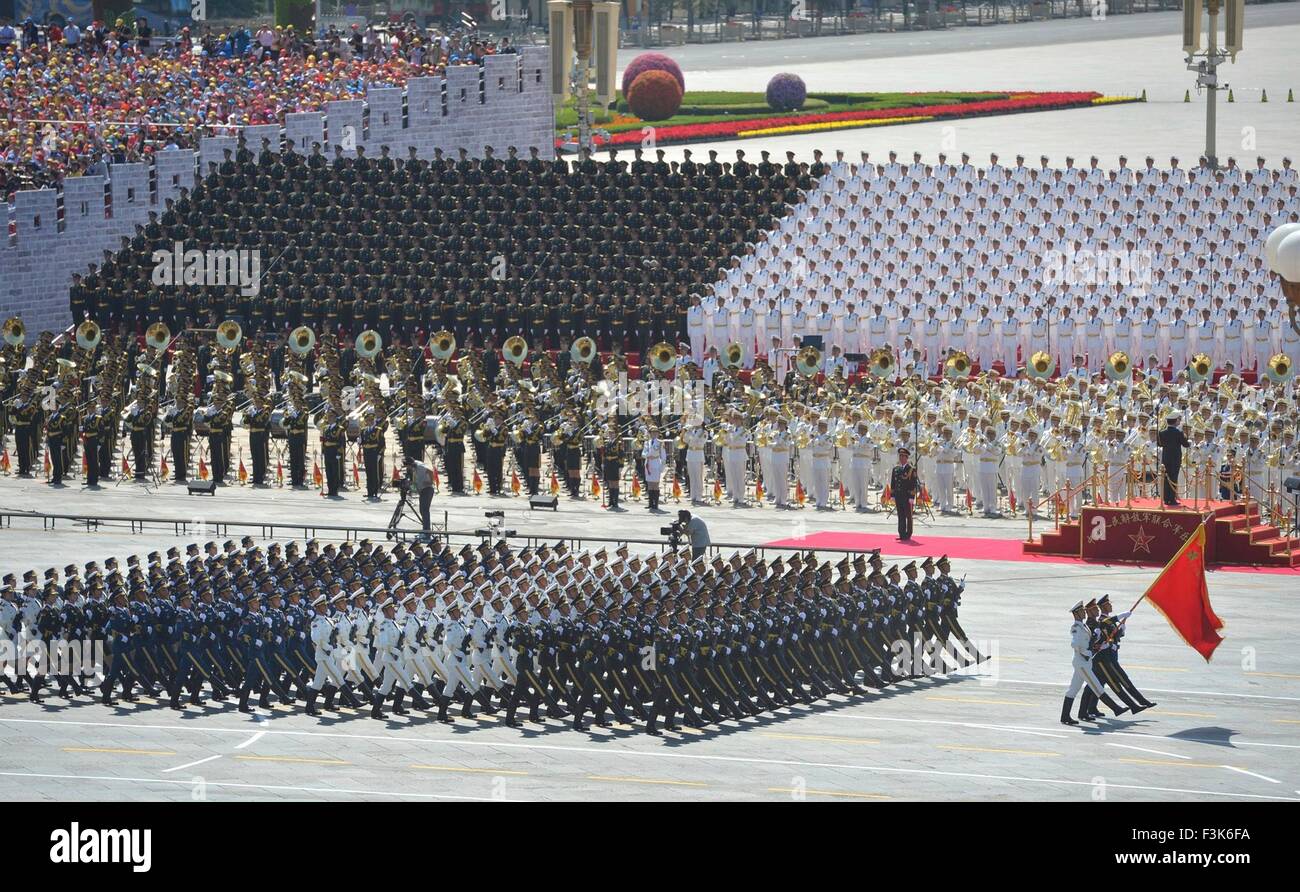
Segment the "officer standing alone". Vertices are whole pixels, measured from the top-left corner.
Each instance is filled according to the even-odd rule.
[[[910,464],[910,450],[901,447],[897,452],[899,464],[891,471],[890,486],[891,494],[895,503],[897,514],[899,538],[902,541],[910,541],[913,529],[912,505],[918,486],[915,467]]]

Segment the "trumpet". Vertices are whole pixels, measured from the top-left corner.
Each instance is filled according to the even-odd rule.
[[[3,325],[3,337],[6,343],[13,347],[23,344],[26,338],[26,329],[24,323],[16,315],[7,319]]]
[[[429,350],[434,359],[448,360],[455,352],[457,348],[457,342],[455,337],[450,331],[442,330],[437,332],[429,339]]]
[[[526,341],[522,336],[516,335],[509,338],[503,346],[503,355],[505,359],[517,367],[521,366],[527,356],[528,350],[528,346]]]
[[[303,325],[294,329],[289,335],[288,346],[292,353],[303,358],[310,353],[315,345],[316,337],[312,329],[307,326]]]

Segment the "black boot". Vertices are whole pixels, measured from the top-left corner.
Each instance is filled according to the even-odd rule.
[[[428,705],[422,696],[423,685],[415,685],[411,691],[411,702],[413,707],[423,711],[428,709]]]
[[[183,711],[183,708],[179,702],[180,694],[180,690],[179,689],[170,696],[169,706],[172,710]]]
[[[319,716],[320,714],[316,707],[316,702],[319,692],[308,687],[306,698],[305,713],[310,716]]]
[[[1099,699],[1105,705],[1110,709],[1115,716],[1121,715],[1128,711],[1125,707],[1120,706],[1107,694],[1102,694]]]
[[[371,717],[377,719],[386,719],[387,717],[382,711],[382,707],[384,699],[383,695],[376,693],[372,702]]]
[[[350,683],[345,683],[341,691],[343,704],[352,708],[357,709],[361,709],[361,703]]]
[[[1067,725],[1078,725],[1079,723],[1071,715],[1074,699],[1070,697],[1064,697],[1060,719],[1061,723]]]
[[[326,684],[323,689],[325,697],[323,706],[326,711],[334,712],[338,709],[335,704],[335,698],[339,691],[336,687]]]
[[[401,687],[396,689],[393,711],[394,715],[404,716],[409,714],[408,710],[404,708],[403,703],[405,692]]]
[[[468,693],[464,693],[462,701],[462,717],[469,718],[473,718],[472,709],[472,696]]]
[[[40,690],[44,683],[44,676],[33,676],[30,680],[30,685],[28,698],[29,702],[40,704],[44,702],[40,695]]]
[[[447,711],[451,701],[451,698],[447,696],[441,696],[438,700],[438,706],[437,721],[448,724],[454,724],[454,720],[448,716]]]
[[[238,711],[246,713],[254,713],[253,708],[249,706],[248,701],[251,692],[251,688],[245,686],[240,689]]]

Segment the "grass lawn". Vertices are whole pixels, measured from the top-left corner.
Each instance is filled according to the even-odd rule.
[[[777,112],[768,107],[763,92],[687,91],[677,115],[665,120],[653,122],[656,127],[740,120],[760,120],[766,117],[785,117],[810,114],[882,109],[903,109],[919,106],[982,101],[1005,98],[1010,94],[948,92],[916,93],[809,93],[803,109],[792,112]],[[593,114],[595,125],[612,133],[639,129],[646,123],[632,116],[620,92],[612,110],[596,108]],[[559,133],[577,126],[576,101],[571,97],[556,112],[556,128]]]

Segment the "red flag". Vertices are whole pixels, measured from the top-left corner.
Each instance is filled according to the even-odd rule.
[[[440,477],[436,463],[431,466],[433,487],[436,491],[440,491]]]
[[[763,507],[764,491],[761,478],[755,480],[755,499],[759,507]]]
[[[165,478],[169,477],[169,467],[165,457],[163,457],[160,462],[160,477]]]
[[[521,491],[521,484],[516,470],[512,469],[511,490],[513,495],[518,496]]]
[[[636,499],[640,499],[642,491],[640,481],[637,475],[633,474],[631,486],[631,498]]]
[[[966,490],[965,497],[966,506],[968,513],[973,511],[974,502],[973,493],[968,487]]]
[[[131,475],[132,471],[129,463],[124,454],[121,463],[121,473],[125,476]],[[48,450],[46,455],[47,465],[47,474],[48,472]]]
[[[839,500],[842,508],[846,507],[846,493],[843,481],[839,481]]]
[[[597,475],[593,472],[591,480],[591,495],[593,499],[601,497],[601,489],[600,482]]]
[[[242,460],[242,453],[239,458],[238,469],[238,480],[241,485],[245,485],[249,478],[248,472]]]
[[[673,479],[672,494],[674,501],[680,501],[682,494],[682,489],[678,478],[674,475]]]
[[[720,479],[715,477],[713,493],[714,501],[721,502],[723,496],[723,492]]]
[[[1204,568],[1205,528],[1202,523],[1143,595],[1161,612],[1186,643],[1201,654],[1207,662],[1223,639],[1219,632],[1223,627],[1223,623],[1214,612],[1209,600]]]
[[[560,491],[560,486],[557,475],[553,469],[553,471],[550,480],[549,490],[551,495],[558,495]]]
[[[892,500],[892,493],[890,485],[886,483],[883,489],[881,497],[881,503],[882,505],[886,504]]]
[[[283,484],[283,469],[281,461],[277,460],[277,467],[276,471],[277,485],[282,486]]]
[[[44,454],[44,473],[47,478],[52,477],[52,467],[49,449],[47,448]],[[126,472],[129,473],[129,467]],[[124,466],[125,464],[125,458],[124,460]]]
[[[87,455],[83,448],[82,455],[82,472],[83,476],[88,474]],[[165,471],[164,474],[165,477]]]
[[[393,454],[391,482],[393,486],[397,486],[401,482],[401,477],[399,473],[398,464]]]
[[[1009,490],[1009,504],[1011,513],[1015,513],[1017,506],[1017,502],[1014,490]]]
[[[359,489],[361,485],[360,478],[360,470],[354,453],[353,471],[354,487]]]
[[[472,486],[473,490],[476,495],[481,493],[483,489],[483,482],[478,470],[476,468],[473,475]]]
[[[313,485],[318,488],[323,487],[323,478],[320,466],[318,462],[314,460],[313,465]]]
[[[11,461],[6,447],[0,454],[0,470],[7,475],[11,469]]]
[[[796,480],[795,497],[797,504],[802,507],[805,503],[806,499],[806,495],[801,482],[802,481]]]
[[[200,457],[198,472],[200,480],[206,481],[209,477],[209,471],[204,459]]]

